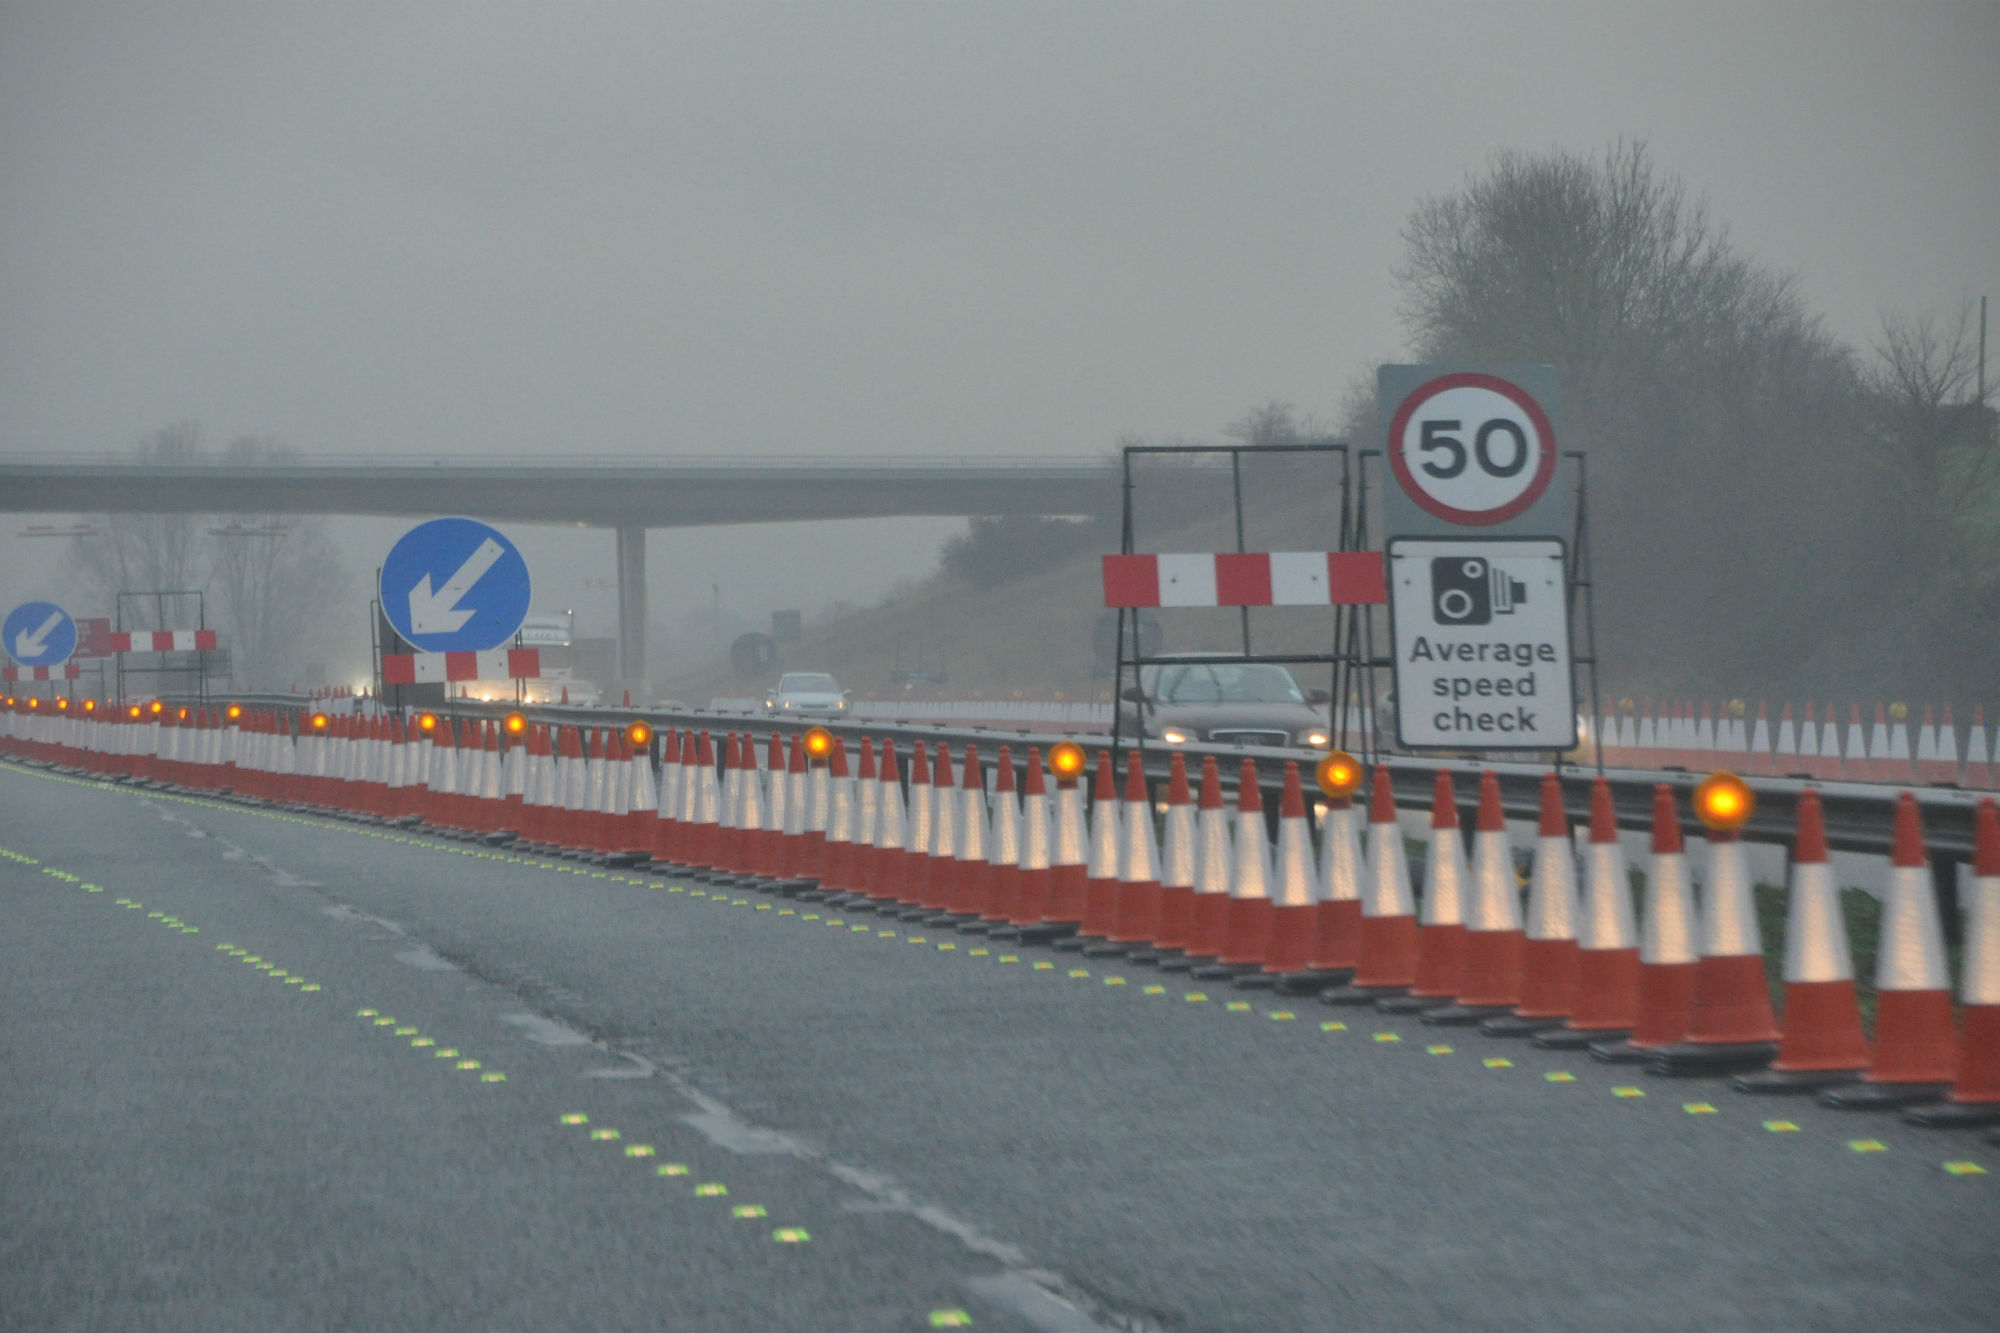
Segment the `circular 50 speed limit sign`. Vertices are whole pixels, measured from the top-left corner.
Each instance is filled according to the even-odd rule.
[[[1406,493],[1425,511],[1438,518],[1461,525],[1480,526],[1502,523],[1525,512],[1544,494],[1553,476],[1557,455],[1553,426],[1537,402],[1518,386],[1489,374],[1468,372],[1443,375],[1420,386],[1401,402],[1391,422],[1387,442],[1390,467]]]

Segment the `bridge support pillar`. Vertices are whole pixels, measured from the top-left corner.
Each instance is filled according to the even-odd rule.
[[[615,528],[619,623],[619,690],[632,690],[636,704],[649,703],[646,661],[648,632],[645,575],[646,528],[642,525],[621,525]]]

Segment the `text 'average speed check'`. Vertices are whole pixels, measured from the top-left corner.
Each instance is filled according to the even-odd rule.
[[[1564,575],[1564,544],[1558,539],[1396,539],[1387,544],[1399,744],[1412,748],[1568,750],[1577,744]]]

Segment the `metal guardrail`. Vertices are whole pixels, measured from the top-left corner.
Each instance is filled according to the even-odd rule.
[[[641,718],[654,727],[747,731],[761,740],[775,730],[788,735],[816,721],[844,739],[938,740],[979,745],[988,764],[997,745],[1013,745],[1018,765],[1027,745],[1049,746],[1067,734],[1035,727],[943,727],[919,720],[772,719],[765,714],[546,704],[518,705],[531,720],[600,727]],[[1892,846],[1895,800],[1902,787],[1778,778],[1745,778],[1757,795],[1756,813],[1741,834],[1743,840],[1789,847],[1795,833],[1799,795],[1809,788],[1820,793],[1830,848],[1886,857]],[[1390,756],[1384,758],[1399,806],[1428,809],[1439,768],[1453,772],[1461,805],[1475,803],[1477,774],[1488,769],[1498,778],[1503,808],[1511,819],[1532,820],[1538,815],[1544,765]],[[1911,786],[1923,813],[1927,846],[1946,892],[1950,894],[1954,865],[1972,858],[1974,814],[1980,801],[1993,794],[1951,788]],[[1691,790],[1706,774],[1672,770],[1606,769],[1619,827],[1639,833],[1650,829],[1654,786],[1663,783],[1674,789],[1680,809],[1689,810]],[[1194,760],[1213,754],[1220,760],[1225,788],[1234,793],[1241,758],[1255,758],[1267,814],[1275,820],[1285,761],[1316,762],[1319,751],[1193,743],[1173,748]],[[1595,768],[1571,764],[1558,767],[1566,812],[1577,825],[1587,822]],[[435,709],[444,715],[498,720],[517,705],[455,699]],[[306,709],[325,702],[287,694],[231,695],[234,701],[266,707]],[[1171,749],[1155,745],[1141,750],[1148,779],[1163,784],[1169,773]],[[1103,737],[1081,736],[1085,744],[1102,743]]]

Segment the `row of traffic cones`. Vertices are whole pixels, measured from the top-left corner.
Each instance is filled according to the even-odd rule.
[[[1629,702],[1622,713],[1607,712],[1599,721],[1597,734],[1604,762],[1613,767],[1676,768],[1697,772],[1724,768],[1755,776],[1793,776],[1812,780],[1956,786],[1985,791],[1996,788],[1994,738],[1978,705],[1962,745],[1949,703],[1940,711],[1927,704],[1915,726],[1915,742],[1902,704],[1876,705],[1873,727],[1864,724],[1860,705],[1850,705],[1844,732],[1833,704],[1806,703],[1800,718],[1788,701],[1775,721],[1761,702],[1753,721],[1703,702],[1697,715],[1694,703],[1661,704],[1656,718],[1652,701],[1644,701],[1635,717]]]

